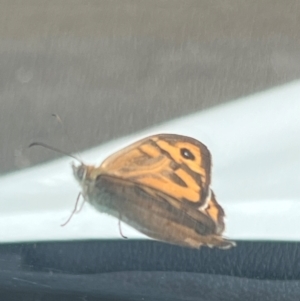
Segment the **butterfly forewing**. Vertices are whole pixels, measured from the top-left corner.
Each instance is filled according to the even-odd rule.
[[[177,135],[165,135],[152,136],[142,140],[116,153],[105,160],[101,166],[107,173],[127,180],[160,190],[177,199],[190,202],[199,206],[204,205],[208,194],[210,181],[210,170],[211,162],[210,155],[206,147],[201,143],[194,139]],[[190,159],[186,158],[182,155],[182,150],[187,150],[194,156]]]

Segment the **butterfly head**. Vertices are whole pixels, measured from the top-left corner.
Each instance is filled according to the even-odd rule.
[[[100,172],[99,168],[96,167],[92,165],[87,165],[83,163],[77,165],[74,163],[72,163],[72,167],[74,176],[76,179],[80,184],[82,186],[88,185],[90,183],[95,181]]]
[[[75,178],[78,182],[82,189],[82,194],[84,198],[89,199],[88,196],[94,189],[97,177],[102,173],[102,169],[98,167],[96,167],[92,165],[87,165],[83,163],[77,165],[74,163],[72,163],[72,167],[74,176]]]
[[[74,176],[82,188],[82,193],[84,197],[88,194],[89,189],[90,185],[89,177],[90,173],[90,166],[86,165],[82,163],[79,165],[74,164],[76,163],[72,163],[72,167]]]
[[[85,182],[87,174],[88,168],[88,166],[84,164],[77,165],[74,163],[72,163],[72,165],[73,173],[76,179],[79,183],[81,183]]]

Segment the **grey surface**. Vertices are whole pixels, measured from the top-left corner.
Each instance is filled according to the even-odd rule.
[[[33,296],[39,295],[44,300],[53,300],[58,297],[62,300],[110,300],[139,301],[146,300],[169,301],[237,301],[241,300],[246,301],[279,301],[283,300],[290,301],[298,301],[300,297],[299,280],[293,281],[278,281],[242,278],[238,278],[230,276],[203,274],[198,273],[168,272],[143,272],[139,271],[129,272],[120,272],[89,275],[78,275],[39,273],[25,272],[17,273],[4,271],[0,276],[0,289],[5,297],[11,297],[11,300],[17,300],[21,297],[22,300],[34,300]],[[23,293],[22,298],[19,292]],[[5,290],[12,289],[7,292]]]
[[[152,1],[128,1],[124,0],[108,1],[47,1],[35,0],[17,1],[1,0],[0,8],[0,174],[19,169],[60,156],[52,152],[40,149],[27,149],[27,145],[33,141],[43,141],[68,151],[78,151],[155,124],[299,78],[300,74],[300,0],[235,1],[231,0],[199,1],[180,0]],[[64,124],[64,128],[52,117],[52,113],[59,114]]]

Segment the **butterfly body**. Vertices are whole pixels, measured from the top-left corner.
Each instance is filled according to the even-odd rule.
[[[224,211],[216,201],[214,194],[210,187],[210,176],[211,160],[209,151],[201,142],[188,137],[170,134],[162,134],[145,138],[117,152],[106,159],[99,167],[82,164],[78,166],[73,165],[73,172],[75,177],[81,185],[84,198],[99,211],[114,216],[148,236],[165,242],[195,248],[199,248],[202,244],[211,247],[229,248],[235,244],[223,238],[222,233],[224,229]]]

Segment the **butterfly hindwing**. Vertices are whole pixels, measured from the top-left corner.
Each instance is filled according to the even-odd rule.
[[[225,247],[231,246],[231,242],[224,239],[216,233],[216,226],[209,216],[202,212],[189,207],[183,209],[178,201],[169,196],[157,191],[121,179],[105,175],[100,175],[97,180],[93,198],[95,200],[102,200],[97,204],[93,204],[95,207],[103,205],[110,208],[109,213],[135,228],[141,232],[153,238],[174,244],[199,248],[201,245]],[[102,203],[105,198],[107,203]]]

